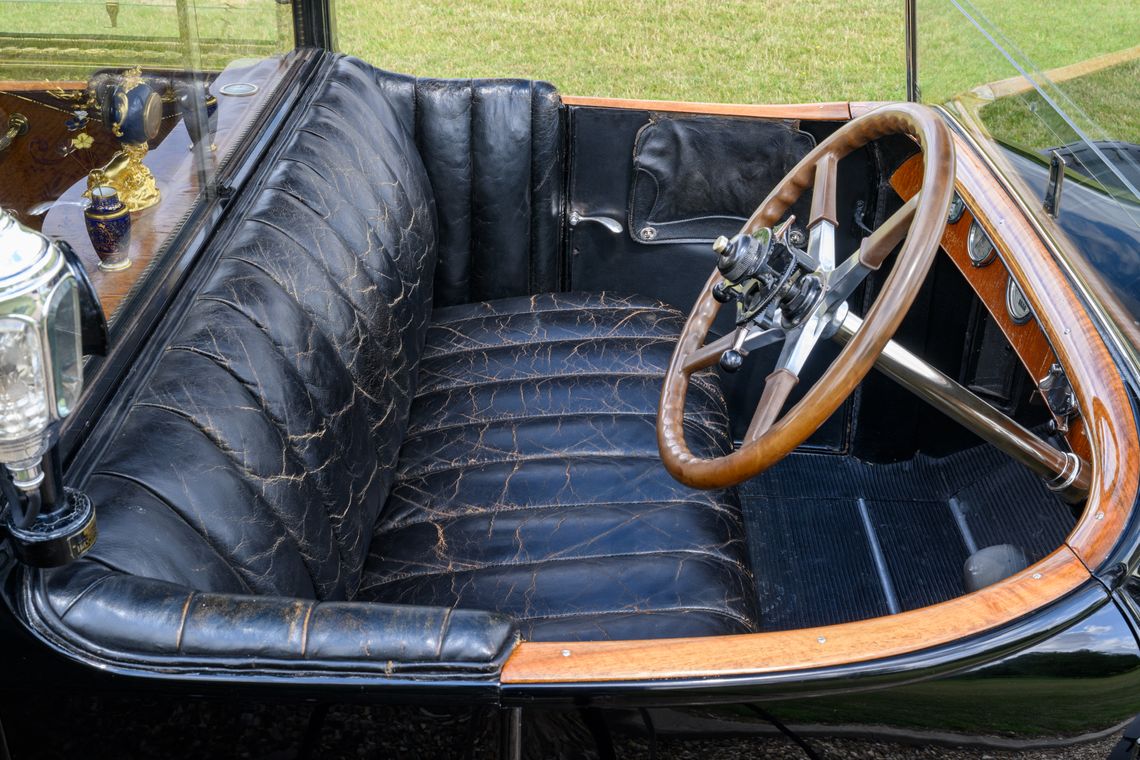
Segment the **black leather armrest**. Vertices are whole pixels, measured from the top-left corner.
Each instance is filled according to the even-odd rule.
[[[81,562],[44,576],[36,602],[41,620],[67,639],[82,639],[81,646],[125,655],[129,659],[161,657],[165,662],[219,660],[231,666],[244,661],[292,663],[302,667],[336,666],[396,673],[437,668],[483,672],[496,669],[517,639],[511,621],[503,616],[476,610],[352,602],[319,602],[312,600],[199,592],[180,585],[120,573],[89,562]]]

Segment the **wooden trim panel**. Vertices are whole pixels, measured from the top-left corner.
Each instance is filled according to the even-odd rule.
[[[754,117],[758,118],[848,121],[851,117],[849,106],[846,102],[833,102],[814,104],[785,104],[767,105],[725,104],[677,101],[642,100],[581,96],[562,96],[561,100],[565,105],[575,106],[699,114]]]
[[[853,101],[848,104],[852,120],[857,118],[873,110],[889,103],[889,101]]]
[[[775,673],[875,660],[915,652],[987,631],[1021,617],[1078,589],[1108,556],[1125,525],[1136,497],[1140,450],[1132,409],[1108,350],[1049,252],[1010,196],[968,144],[955,135],[957,189],[971,208],[984,210],[982,221],[1014,277],[1019,281],[1074,386],[1091,443],[1092,480],[1089,500],[1066,544],[1034,566],[998,584],[946,602],[892,616],[802,630],[700,638],[569,643],[525,642],[518,646],[504,667],[501,680],[505,684],[619,681]]]
[[[1015,616],[1009,611],[1039,606],[1039,597],[1051,600],[1065,595],[1090,579],[1086,570],[1070,550],[1064,547],[1010,580],[976,593],[928,608],[852,623],[778,632],[680,639],[565,643],[525,642],[519,645],[504,667],[501,683],[544,683],[566,681],[614,681],[721,676],[767,673],[826,667],[899,655],[953,641],[1003,623]]]
[[[958,189],[969,208],[981,210],[979,218],[1013,277],[1017,280],[1074,387],[1089,442],[1093,476],[1089,500],[1066,544],[1091,569],[1098,568],[1110,553],[1127,522],[1137,493],[1137,480],[1140,475],[1140,448],[1134,415],[1119,374],[1104,343],[1088,315],[1069,286],[1064,274],[1014,201],[970,146],[959,140]]]
[[[1035,318],[1021,324],[1015,323],[1009,314],[1006,304],[1006,294],[1010,276],[1004,263],[1006,254],[1000,253],[991,262],[980,267],[973,265],[968,253],[968,235],[975,218],[973,208],[966,208],[958,222],[947,225],[942,242],[942,249],[977,294],[980,300],[1004,334],[1033,381],[1040,381],[1058,359],[1043,330]],[[903,163],[890,178],[891,185],[902,198],[909,199],[917,192],[921,184],[923,165],[919,155],[915,155]],[[1074,452],[1087,461],[1091,455],[1082,420],[1078,417],[1072,421],[1067,438]],[[1007,249],[1008,244],[999,240],[994,243],[999,252]],[[983,221],[978,219],[984,229],[991,229]]]

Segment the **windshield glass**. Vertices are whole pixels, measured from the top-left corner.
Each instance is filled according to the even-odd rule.
[[[1140,43],[1140,4],[1107,0],[1077,0],[1065,3],[1038,3],[1027,0],[918,0],[918,71],[922,100],[945,106],[975,138],[1054,239],[1101,298],[1134,334],[1140,322]],[[1063,160],[1065,177],[1055,218],[1044,209],[1051,160]]]
[[[0,206],[14,213],[23,224],[70,243],[86,268],[114,331],[127,313],[144,275],[164,269],[174,261],[180,234],[184,238],[218,196],[218,190],[261,114],[269,108],[293,48],[290,6],[273,0],[0,0],[0,162],[5,174],[0,186]]]

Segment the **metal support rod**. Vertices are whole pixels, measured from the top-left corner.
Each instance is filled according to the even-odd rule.
[[[522,708],[506,708],[499,711],[499,760],[521,760],[522,754]]]
[[[44,480],[40,486],[41,505],[42,512],[46,514],[67,508],[68,503],[63,488],[62,468],[56,445],[52,445],[42,458],[41,467],[45,475]]]
[[[918,79],[917,23],[916,0],[904,0],[905,48],[906,83],[906,96],[908,101],[919,102],[920,98]]]
[[[894,341],[889,341],[876,362],[876,368],[933,406],[1026,466],[1046,480],[1048,486],[1068,501],[1075,503],[1086,499],[1090,488],[1090,466],[1073,453],[1062,451],[1041,439],[1009,417],[995,409],[979,397]],[[834,338],[845,344],[861,327],[862,319],[849,313],[840,324]]]

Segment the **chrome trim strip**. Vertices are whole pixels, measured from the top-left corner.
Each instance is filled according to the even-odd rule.
[[[861,497],[857,499],[858,512],[872,556],[874,566],[879,577],[882,592],[890,614],[898,614],[902,609],[899,602],[876,531],[871,521],[868,506],[865,499]]]

